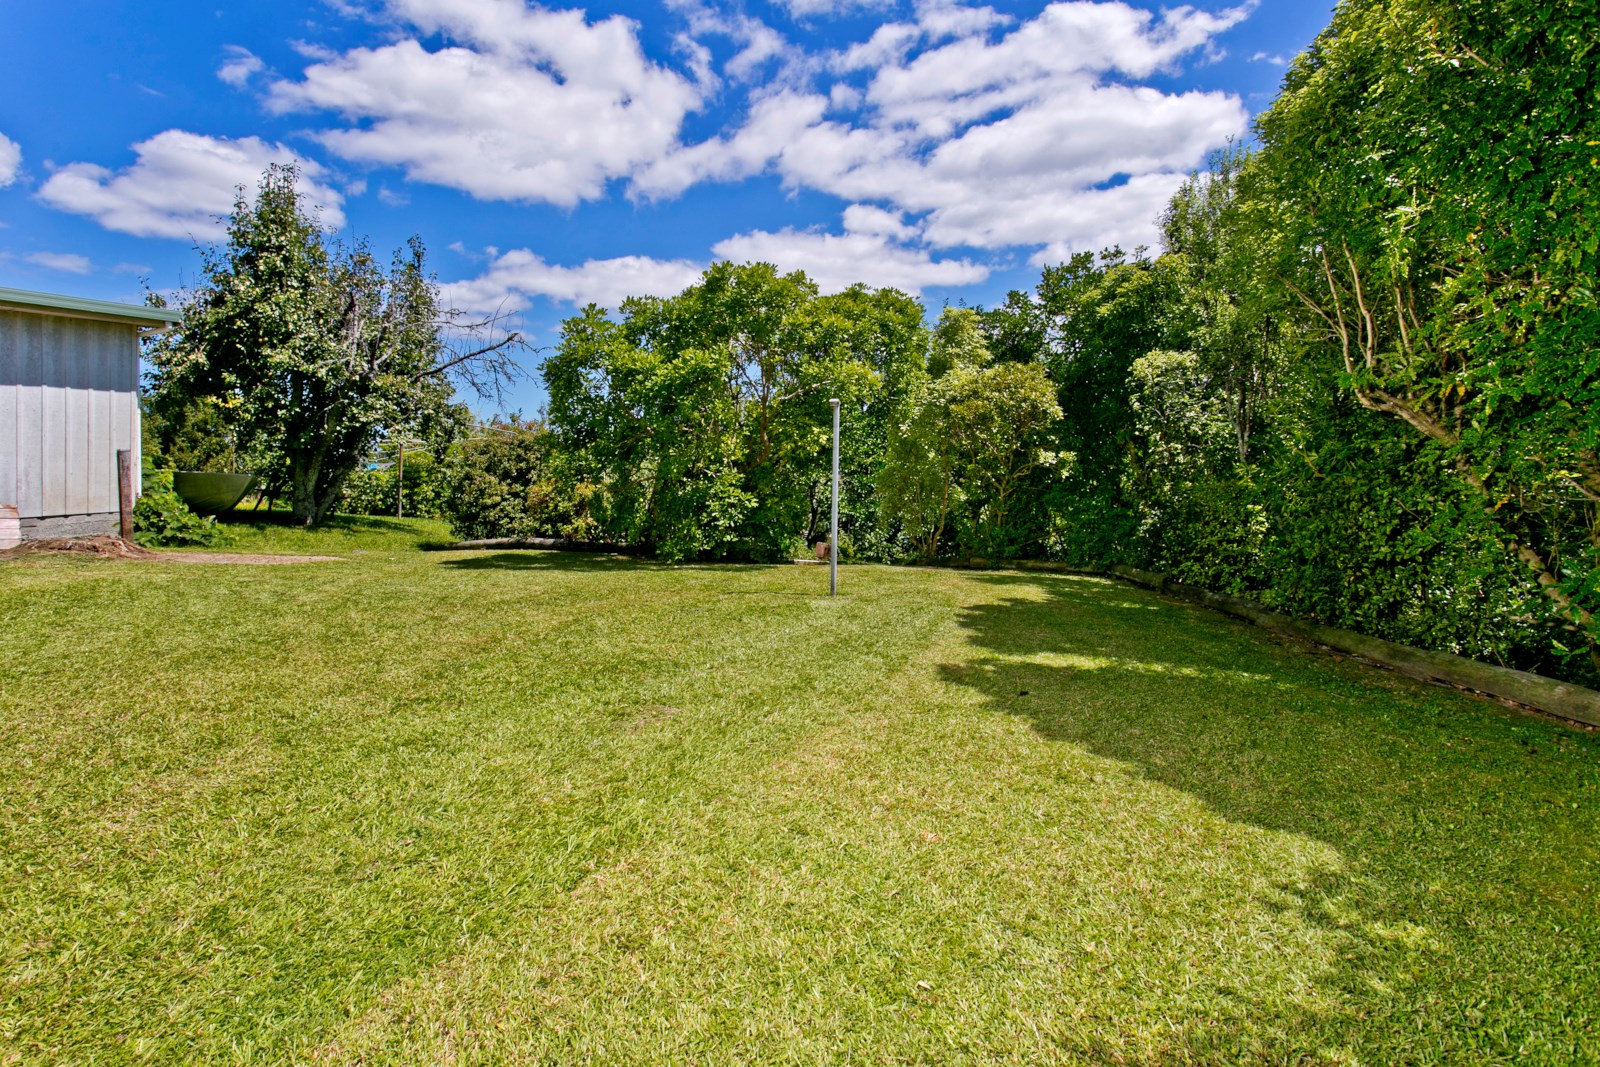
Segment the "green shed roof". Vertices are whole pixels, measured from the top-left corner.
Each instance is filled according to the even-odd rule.
[[[181,314],[175,310],[0,287],[0,310],[27,311],[37,313],[58,313],[75,317],[83,317],[128,323],[140,326],[171,325],[181,321]]]

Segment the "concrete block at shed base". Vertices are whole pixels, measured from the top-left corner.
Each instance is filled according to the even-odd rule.
[[[21,524],[18,509],[13,505],[0,505],[0,551],[17,547],[21,542]]]
[[[116,511],[90,514],[42,517],[23,519],[21,523],[21,536],[23,540],[55,539],[76,537],[113,536],[119,533],[119,515]]]

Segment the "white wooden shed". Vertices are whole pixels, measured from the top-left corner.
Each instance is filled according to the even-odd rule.
[[[140,444],[139,378],[141,334],[163,331],[180,320],[175,311],[74,297],[0,288],[0,516],[8,504],[17,508],[22,539],[115,534],[119,517],[118,450],[132,450],[137,473]]]

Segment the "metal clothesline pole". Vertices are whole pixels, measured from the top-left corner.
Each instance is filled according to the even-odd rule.
[[[829,402],[832,408],[833,424],[832,475],[832,497],[829,548],[830,572],[830,596],[837,596],[838,574],[838,544],[839,484],[840,400],[832,397]]]

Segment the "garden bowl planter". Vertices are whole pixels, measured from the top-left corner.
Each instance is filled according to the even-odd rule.
[[[174,471],[173,476],[173,488],[176,493],[193,512],[203,515],[212,515],[231,510],[253,486],[255,479],[252,475],[212,472]]]

